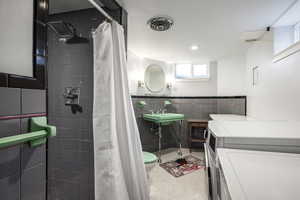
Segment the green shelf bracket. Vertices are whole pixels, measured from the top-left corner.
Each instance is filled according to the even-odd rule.
[[[34,147],[43,144],[45,144],[47,140],[47,137],[52,137],[56,136],[56,128],[55,126],[47,125],[47,118],[45,117],[35,117],[37,118],[32,118],[30,124],[30,128],[31,132],[34,132],[43,130],[47,132],[47,133],[46,137],[43,137],[38,139],[32,140],[29,142],[31,147]]]
[[[17,145],[23,143],[29,143],[31,147],[35,147],[46,143],[48,137],[51,137],[56,136],[56,127],[48,125],[47,124],[47,118],[45,117],[34,117],[36,118],[31,118],[30,123],[30,133],[28,133],[12,136],[1,138],[0,139],[0,148],[3,148],[12,146]]]

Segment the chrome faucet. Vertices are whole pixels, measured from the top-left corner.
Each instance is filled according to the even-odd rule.
[[[168,109],[160,109],[156,111],[156,114],[165,114],[167,110]]]
[[[147,110],[152,114],[165,114],[167,111],[167,109],[160,109],[155,112],[154,110]]]

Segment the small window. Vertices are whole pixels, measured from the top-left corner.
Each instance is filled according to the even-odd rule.
[[[276,23],[272,25],[274,39],[273,40],[274,53],[273,62],[277,62],[286,58],[296,53],[300,52],[300,18],[299,11],[300,1],[295,1],[295,3],[278,19]]]
[[[294,26],[294,35],[295,43],[299,42],[300,40],[300,22],[298,23]]]
[[[180,79],[184,79],[191,78],[192,70],[192,65],[190,64],[177,64],[176,67],[176,78]]]
[[[193,65],[193,78],[209,78],[209,73],[207,65]]]
[[[176,74],[175,72],[176,79],[188,79],[192,80],[201,79],[208,79],[209,77],[209,67],[205,64],[199,65],[201,64],[177,64],[176,67]]]

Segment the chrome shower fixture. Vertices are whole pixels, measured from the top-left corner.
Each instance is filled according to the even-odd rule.
[[[48,27],[58,35],[60,41],[62,41],[66,43],[67,44],[76,44],[89,43],[89,41],[88,39],[81,36],[81,34],[78,35],[77,30],[71,23],[67,23],[63,21],[52,21],[47,23]]]
[[[53,31],[60,37],[58,38],[71,38],[73,35],[73,27],[69,25],[69,24],[62,21],[51,21],[47,23],[48,27]]]
[[[158,16],[154,17],[148,20],[147,24],[149,25],[152,30],[162,32],[162,31],[166,31],[170,29],[174,24],[174,20],[171,18],[167,16]]]
[[[66,87],[64,92],[63,95],[63,96],[65,100],[65,105],[69,106],[72,105],[80,105],[80,88],[78,87]]]

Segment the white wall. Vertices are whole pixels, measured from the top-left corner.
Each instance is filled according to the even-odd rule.
[[[129,86],[130,94],[136,94],[138,93],[137,88],[138,84],[137,86],[139,80],[144,80],[144,73],[145,69],[143,65],[143,59],[133,54],[132,52],[128,51],[127,58],[127,66],[128,74]]]
[[[147,67],[151,64],[156,64],[161,65],[165,72],[167,82],[172,82],[172,90],[165,89],[161,94],[165,95],[180,96],[217,96],[217,77],[218,71],[216,62],[210,62],[210,72],[211,78],[207,81],[175,81],[175,65],[171,64],[167,64],[166,62],[154,60],[146,58],[141,58],[137,56],[132,52],[128,51],[128,69],[129,81],[130,93],[136,95],[142,95],[150,93],[146,88],[138,88],[137,85],[138,80],[144,80],[144,73]]]
[[[247,85],[248,107],[248,115],[261,119],[276,120],[300,120],[300,53],[297,53],[276,63],[272,63],[273,53],[273,43],[269,40],[266,40],[252,43],[247,52]],[[259,83],[255,86],[252,85],[252,68],[259,65]]]
[[[228,57],[222,59],[218,61],[218,95],[221,96],[233,96],[237,95],[237,96],[246,94],[246,60],[245,55],[238,55],[234,56]]]
[[[130,51],[128,51],[127,64],[129,83],[129,85],[130,93],[134,95],[144,95],[150,93],[146,88],[146,87],[142,88],[138,88],[138,81],[144,81],[144,74],[147,67],[152,64],[156,64],[162,66],[162,67],[164,71],[167,76],[167,81],[169,81],[168,77],[170,74],[170,65],[166,64],[165,62],[144,58],[139,57]],[[169,92],[165,87],[165,90],[158,94],[166,94],[166,96]]]

